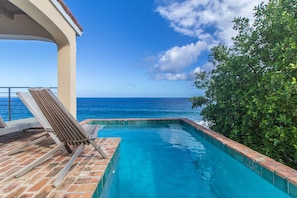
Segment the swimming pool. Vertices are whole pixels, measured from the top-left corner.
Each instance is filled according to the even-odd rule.
[[[114,178],[107,194],[104,193],[103,197],[113,198],[118,197],[124,198],[129,197],[143,198],[148,197],[184,197],[182,198],[199,197],[203,198],[210,197],[288,197],[288,195],[265,180],[256,173],[240,163],[235,159],[223,152],[196,133],[179,124],[161,124],[149,126],[144,126],[138,122],[131,125],[112,126],[106,125],[100,132],[100,137],[121,137],[120,156],[119,164],[114,173]]]

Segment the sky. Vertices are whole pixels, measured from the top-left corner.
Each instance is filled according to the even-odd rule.
[[[259,4],[260,0],[102,0],[98,1],[90,0],[64,0],[64,1],[83,28],[83,35],[77,38],[77,97],[190,97],[203,94],[203,90],[198,90],[194,85],[195,73],[203,70],[210,71],[213,67],[208,61],[208,56],[211,48],[221,43],[228,45],[232,44],[231,38],[237,34],[232,30],[234,17],[246,17],[252,20],[255,6]],[[1,75],[0,86],[57,87],[57,48],[55,43],[39,41],[26,41],[0,40],[1,72],[14,75]]]

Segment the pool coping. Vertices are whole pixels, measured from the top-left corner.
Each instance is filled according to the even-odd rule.
[[[104,124],[111,124],[114,126],[128,127],[129,126],[144,126],[166,124],[180,124],[187,129],[198,134],[206,140],[251,170],[278,188],[286,193],[290,196],[297,198],[297,171],[294,169],[274,160],[239,143],[224,136],[193,121],[186,118],[114,118],[112,119],[93,119],[85,120],[85,122]]]

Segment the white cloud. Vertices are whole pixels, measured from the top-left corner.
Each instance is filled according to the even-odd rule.
[[[232,44],[231,39],[235,34],[232,21],[236,17],[245,17],[253,19],[254,7],[261,2],[257,0],[178,0],[157,0],[159,4],[156,10],[162,17],[169,21],[171,27],[177,32],[190,37],[197,38],[198,42],[195,44],[193,43],[178,47],[178,46],[173,47],[162,54],[154,67],[154,78],[160,80],[193,80],[195,72],[203,70],[210,71],[213,67],[210,63],[206,63],[200,67],[196,68],[190,72],[186,72],[186,69],[196,63],[200,55],[203,51],[208,50],[219,43],[223,43],[227,45]],[[268,0],[263,0],[266,4]]]
[[[193,71],[189,72],[187,79],[188,80],[192,81],[193,80],[195,79],[196,73],[200,73],[202,71],[201,67],[196,67]]]
[[[214,65],[212,63],[208,62],[206,63],[205,64],[201,66],[201,70],[204,71],[210,71],[214,69]]]
[[[213,40],[217,40],[217,39],[226,44],[230,43],[230,38],[234,36],[233,25],[231,21],[236,17],[246,17],[252,19],[253,15],[253,8],[260,3],[258,0],[211,0],[213,1],[205,0],[185,0],[181,1],[171,0],[166,0],[164,4],[157,7],[156,11],[163,17],[169,21],[172,28],[177,32],[193,37],[195,37],[200,40],[208,40],[211,44]],[[268,0],[263,1],[268,3]]]
[[[200,67],[196,67],[193,71],[194,74],[199,73],[201,72],[201,68]]]
[[[190,81],[195,80],[196,74],[201,72],[204,71],[211,71],[213,69],[213,65],[211,63],[207,62],[207,63],[201,66],[199,66],[197,67],[188,74],[186,79]]]
[[[201,52],[207,49],[207,43],[203,41],[198,41],[197,43],[193,43],[183,46],[180,47],[176,46],[172,48],[161,54],[159,59],[157,63],[155,65],[153,70],[154,74],[154,79],[159,80],[189,80],[189,78],[193,79],[191,74],[187,74],[184,71],[188,66],[193,64],[197,61],[197,57],[199,56]]]
[[[155,80],[168,80],[172,81],[183,80],[187,80],[188,77],[186,73],[157,73],[154,77]]]
[[[180,72],[182,73],[174,72],[156,72],[153,77],[156,80],[161,80],[178,81],[182,80],[185,81],[191,81],[195,80],[196,74],[197,73],[199,73],[203,71],[210,71],[213,69],[213,65],[211,63],[207,62],[207,63],[201,66],[198,66],[191,71],[187,73],[188,72]]]
[[[154,69],[158,71],[165,72],[178,72],[190,65],[196,62],[199,55],[199,54],[207,48],[207,44],[208,43],[199,41],[195,44],[193,43],[180,47],[176,46],[170,49],[161,55],[159,60],[157,64],[155,65]]]

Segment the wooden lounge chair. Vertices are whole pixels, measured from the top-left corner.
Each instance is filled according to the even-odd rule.
[[[66,147],[68,151],[72,151],[71,150],[70,146],[78,146],[78,147],[67,164],[59,173],[56,180],[53,185],[56,187],[60,184],[65,175],[66,175],[72,164],[84,149],[84,146],[91,144],[100,154],[103,158],[107,158],[105,154],[98,145],[94,141],[97,135],[99,129],[99,125],[85,125],[81,126],[77,121],[67,110],[54,94],[47,88],[30,88],[29,91],[50,125],[58,138],[62,143],[53,149],[47,154],[38,159],[25,167],[13,176],[18,177],[26,173],[41,163],[51,155],[57,151],[62,145]]]

